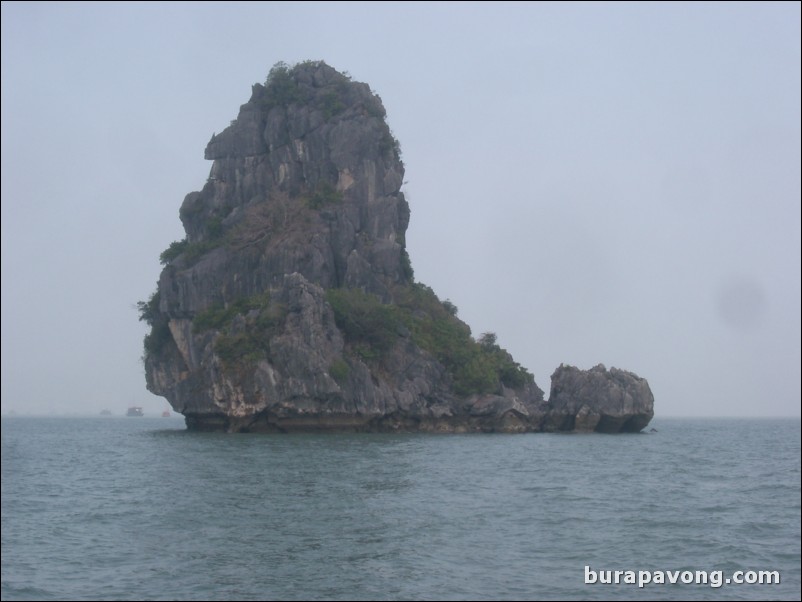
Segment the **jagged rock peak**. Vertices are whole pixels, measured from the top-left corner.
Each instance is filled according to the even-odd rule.
[[[386,112],[380,99],[367,84],[352,81],[350,77],[337,71],[322,61],[306,61],[291,68],[279,62],[271,70],[264,85],[254,83],[250,100],[241,107],[239,115],[221,134],[212,136],[206,150],[206,158],[210,159],[261,154],[287,143],[289,139],[301,139],[309,132],[333,120],[337,122],[360,116],[367,116],[383,122]],[[381,151],[392,151],[397,157],[398,147],[394,140],[387,138]],[[390,131],[382,129],[382,138]],[[270,132],[264,129],[269,124]]]
[[[380,99],[366,84],[356,82],[322,62],[305,62],[291,68],[281,63],[273,67],[264,85],[254,84],[250,100],[240,108],[238,117],[221,133],[213,136],[206,149],[206,158],[213,161],[208,181],[201,191],[187,194],[179,214],[188,236],[161,255],[171,279],[179,281],[162,299],[172,313],[190,316],[214,303],[226,303],[281,284],[284,275],[297,272],[325,288],[344,286],[363,288],[389,301],[391,285],[411,282],[412,273],[405,247],[405,234],[409,221],[409,208],[401,189],[404,171],[397,143],[385,121],[385,111]],[[214,275],[203,288],[183,280],[197,278],[200,272]],[[208,269],[210,263],[225,264],[227,269]]]

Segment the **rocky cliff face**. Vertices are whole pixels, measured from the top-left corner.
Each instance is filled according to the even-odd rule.
[[[386,123],[382,102],[366,84],[354,82],[322,62],[306,62],[291,68],[278,64],[263,85],[254,85],[251,97],[228,128],[210,139],[205,156],[214,162],[203,190],[187,194],[179,212],[187,237],[171,245],[160,257],[165,266],[153,297],[140,304],[141,318],[152,326],[144,344],[148,390],[165,397],[193,429],[266,432],[315,429],[470,431],[591,430],[641,430],[651,417],[653,400],[645,380],[612,369],[612,385],[592,371],[561,376],[548,404],[531,376],[488,334],[475,341],[450,302],[441,302],[428,287],[415,282],[403,240],[411,212],[401,189],[404,172],[397,144]]]

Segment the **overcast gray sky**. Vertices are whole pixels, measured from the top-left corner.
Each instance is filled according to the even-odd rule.
[[[455,303],[476,336],[492,330],[548,394],[551,373],[562,361],[587,369],[598,363],[629,369],[650,380],[657,416],[800,415],[800,4],[795,3],[625,4],[482,4],[220,3],[75,4],[2,2],[2,410],[24,413],[122,411],[135,403],[154,413],[168,404],[146,391],[141,356],[144,331],[133,305],[155,290],[161,250],[184,235],[177,212],[186,193],[202,188],[211,164],[202,155],[211,134],[225,128],[275,62],[320,59],[370,85],[382,98],[403,153],[412,218],[407,238],[416,278]]]

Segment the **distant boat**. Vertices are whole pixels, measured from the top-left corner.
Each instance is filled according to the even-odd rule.
[[[133,406],[128,408],[126,416],[131,417],[140,417],[144,416],[142,407],[137,406]]]
[[[161,416],[164,418],[169,418],[171,415],[169,411],[167,410],[166,410],[162,412]]]
[[[108,409],[105,409],[100,412],[100,415],[104,416],[108,416],[112,414]]]

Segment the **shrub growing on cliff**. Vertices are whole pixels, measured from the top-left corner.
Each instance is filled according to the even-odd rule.
[[[394,158],[400,161],[401,159],[401,151],[400,144],[387,126],[386,130],[379,141],[379,150],[380,154],[385,155],[392,153]]]
[[[346,383],[350,374],[350,367],[343,359],[339,358],[334,360],[329,368],[329,373],[334,380],[339,384],[342,385]]]
[[[183,255],[188,262],[193,262],[209,251],[219,247],[226,243],[226,238],[224,234],[224,228],[221,217],[216,216],[210,216],[204,224],[205,239],[191,243],[185,238],[179,241],[174,241],[160,254],[160,264],[166,265]]]
[[[402,272],[404,276],[408,282],[414,282],[414,270],[412,266],[410,258],[406,248],[402,248],[401,253],[401,264]]]
[[[184,252],[185,252],[189,244],[185,238],[179,241],[173,241],[160,255],[160,263],[164,265],[168,264]]]
[[[157,289],[150,297],[147,301],[141,301],[137,302],[137,307],[139,314],[139,320],[145,322],[151,327],[151,331],[145,335],[143,343],[145,353],[143,360],[150,356],[160,353],[164,345],[171,339],[171,333],[169,329],[167,317],[159,312],[160,298],[160,294]]]
[[[227,366],[232,367],[249,363],[254,362],[265,355],[268,351],[267,341],[262,340],[248,332],[240,332],[229,334],[222,334],[215,340],[214,347],[214,351]]]
[[[213,329],[222,329],[232,321],[234,317],[241,314],[245,314],[252,310],[270,308],[271,301],[269,293],[265,292],[260,294],[248,297],[244,297],[230,303],[226,307],[222,304],[216,304],[201,312],[197,313],[193,319],[193,332],[200,333]]]
[[[383,120],[386,118],[386,111],[383,106],[379,97],[376,94],[366,101],[364,105],[365,112],[372,117]]]
[[[137,302],[137,307],[139,315],[139,321],[143,321],[152,326],[160,316],[159,312],[160,294],[157,289],[149,298],[148,301],[141,301]]]
[[[307,205],[312,209],[316,210],[330,205],[342,203],[343,198],[343,194],[339,191],[331,184],[325,181],[319,182],[314,191],[307,199]]]
[[[290,67],[284,62],[278,62],[271,69],[265,81],[265,88],[262,100],[264,106],[267,110],[277,106],[285,106],[302,100],[302,95],[300,90],[292,75]]]
[[[236,315],[240,313],[239,308],[232,306],[226,307],[221,304],[216,304],[195,315],[192,322],[194,333],[199,334],[212,329],[220,329],[232,319]]]
[[[172,336],[167,322],[163,321],[153,326],[151,332],[145,335],[143,343],[145,352],[145,358],[159,354]]]
[[[400,327],[404,323],[399,307],[383,304],[377,297],[357,289],[329,289],[326,294],[327,300],[334,310],[336,323],[343,332],[347,341],[358,346],[362,345],[368,347],[359,355],[370,356],[375,354],[377,359],[388,351],[398,339]]]
[[[211,216],[204,225],[206,237],[210,241],[219,241],[223,235],[223,226],[222,219],[218,216]]]
[[[337,90],[329,90],[322,95],[318,103],[321,110],[326,121],[342,112],[346,107],[342,100]]]
[[[261,359],[269,357],[270,351],[270,338],[276,334],[283,323],[287,313],[283,306],[273,303],[263,309],[255,316],[249,316],[237,331],[231,327],[233,320],[227,325],[223,326],[220,333],[214,341],[214,351],[228,368],[243,368]]]
[[[240,368],[269,355],[269,341],[280,329],[286,316],[286,309],[283,305],[273,301],[268,292],[241,298],[226,305],[216,304],[195,315],[193,319],[193,333],[200,334],[213,330],[219,331],[213,343],[215,352],[228,367]],[[241,321],[236,319],[242,315]]]
[[[497,335],[492,332],[486,332],[481,335],[478,341],[479,345],[486,351],[491,351],[498,348],[497,343]]]
[[[448,299],[447,299],[442,302],[443,306],[449,314],[456,317],[458,313],[458,309],[456,305]]]

